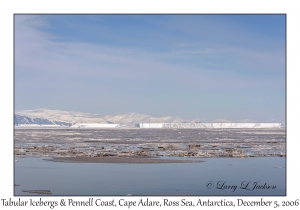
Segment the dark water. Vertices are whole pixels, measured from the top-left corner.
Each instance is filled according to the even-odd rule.
[[[51,190],[52,195],[88,195],[92,196],[103,195],[125,195],[129,194],[136,195],[226,195],[230,196],[247,195],[286,195],[286,169],[285,167],[286,159],[278,157],[259,157],[255,158],[200,158],[206,162],[198,163],[181,163],[159,164],[123,164],[89,163],[63,163],[47,161],[40,158],[17,158],[15,164],[15,183],[21,186],[15,186],[14,195],[42,195],[22,192],[22,190]],[[256,188],[252,189],[257,182]],[[247,189],[241,189],[242,186]]]

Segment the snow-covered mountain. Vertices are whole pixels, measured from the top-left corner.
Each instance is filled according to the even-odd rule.
[[[46,119],[44,118],[32,118],[27,116],[16,114],[14,116],[14,124],[17,125],[31,124],[40,125],[52,125],[69,126],[70,124],[71,123],[59,121]]]
[[[157,117],[153,117],[149,115],[136,113],[137,112],[129,113],[124,113],[112,115],[101,115],[88,113],[65,111],[60,110],[38,109],[33,110],[29,110],[17,111],[15,115],[15,124],[38,124],[49,125],[53,124],[62,125],[80,123],[95,123],[110,124],[114,123],[118,124],[133,125],[136,123],[175,123],[184,122],[184,120],[178,117],[171,116]]]
[[[175,116],[171,116],[155,117],[148,115],[134,112],[130,113],[123,113],[112,115],[103,115],[87,113],[57,110],[41,109],[36,109],[34,110],[28,110],[16,111],[15,116],[15,125],[29,124],[46,125],[71,125],[80,123],[97,124],[117,124],[124,125],[133,126],[137,123],[198,123],[202,122],[213,123],[262,123],[255,120],[246,119],[233,122],[225,119],[205,120],[194,119],[192,120],[183,120],[182,118]],[[265,123],[278,123],[278,121],[271,120],[273,121],[265,121]]]

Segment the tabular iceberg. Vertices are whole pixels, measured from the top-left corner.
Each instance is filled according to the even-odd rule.
[[[281,123],[138,123],[136,126],[140,128],[281,128]]]
[[[88,123],[77,123],[73,125],[72,124],[71,128],[115,128],[119,126],[119,124],[100,124],[92,123],[94,124]]]

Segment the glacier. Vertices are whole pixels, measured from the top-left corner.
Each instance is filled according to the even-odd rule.
[[[281,123],[138,123],[137,122],[136,127],[143,128],[281,128]]]

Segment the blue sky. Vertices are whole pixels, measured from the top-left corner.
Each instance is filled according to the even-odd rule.
[[[284,122],[285,115],[285,15],[15,15],[15,110],[43,108],[86,112],[98,114],[113,114],[131,112],[136,112],[158,116],[172,115],[188,119],[199,119],[203,121],[212,121],[219,119],[237,121]]]

